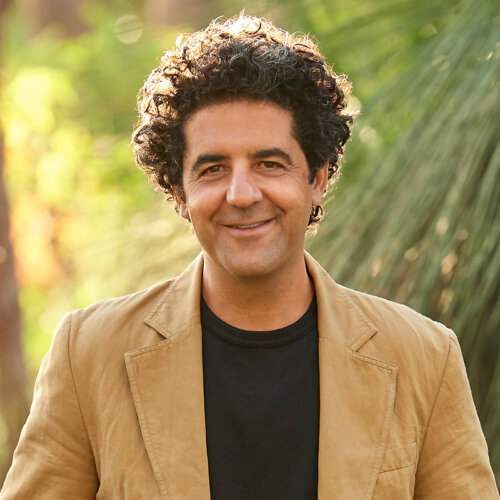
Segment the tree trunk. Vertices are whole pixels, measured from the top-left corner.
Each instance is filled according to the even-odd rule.
[[[23,360],[20,333],[20,315],[18,299],[18,290],[14,270],[14,258],[9,236],[10,225],[9,221],[7,195],[3,178],[3,138],[0,131],[0,420],[0,442],[3,441],[0,454],[0,485],[10,463],[11,457],[18,440],[21,429],[27,415],[28,403],[26,396],[26,378]],[[0,46],[1,48],[2,22],[8,4],[8,0],[0,0]]]

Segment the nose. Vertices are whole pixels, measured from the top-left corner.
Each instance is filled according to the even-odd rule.
[[[226,194],[226,200],[229,204],[243,208],[249,207],[262,199],[262,193],[259,187],[253,178],[250,170],[244,167],[239,168],[234,168]]]

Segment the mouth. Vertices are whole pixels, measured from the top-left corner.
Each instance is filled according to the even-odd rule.
[[[251,235],[255,235],[259,234],[267,228],[273,222],[274,218],[253,222],[241,222],[237,224],[224,224],[225,227],[235,234],[244,235],[244,234]]]
[[[270,221],[270,220],[271,219],[257,222],[250,224],[242,224],[228,225],[228,227],[239,229],[251,229],[262,226],[263,225]]]

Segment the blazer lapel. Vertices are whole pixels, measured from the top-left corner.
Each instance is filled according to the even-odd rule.
[[[200,256],[171,286],[159,304],[145,320],[146,324],[154,328],[167,339],[157,344],[126,353],[125,358],[132,394],[145,444],[163,499],[191,499],[202,500],[210,498],[205,426],[202,361],[202,342],[199,309],[202,262]]]
[[[379,360],[371,359],[356,351],[376,333],[376,328],[347,295],[310,256],[306,254],[308,269],[314,281],[318,303],[320,390],[320,424],[318,470],[318,500],[337,499],[371,499],[385,450],[394,403],[397,367]]]

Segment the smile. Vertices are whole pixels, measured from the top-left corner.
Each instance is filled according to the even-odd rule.
[[[257,222],[244,224],[245,223],[233,224],[224,224],[224,227],[231,233],[235,236],[246,236],[248,237],[253,236],[257,236],[266,233],[272,226],[275,219],[271,218],[272,219],[262,220]]]
[[[248,225],[231,225],[228,227],[230,227],[238,229],[250,229],[258,227],[263,225],[270,221],[268,220],[263,221],[258,222]]]

